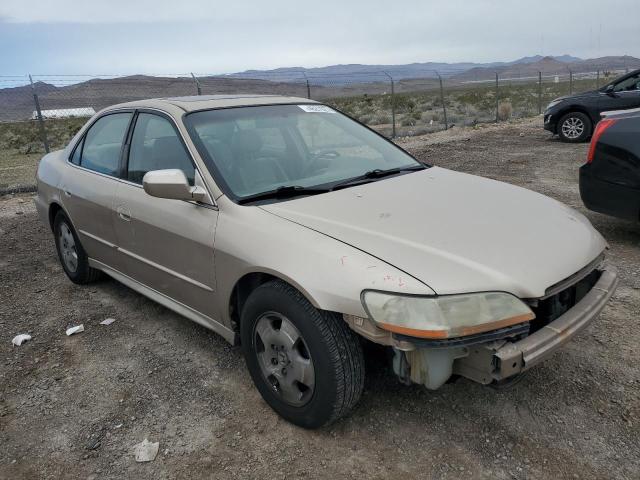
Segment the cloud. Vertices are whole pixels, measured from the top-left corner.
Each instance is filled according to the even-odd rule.
[[[229,2],[198,0],[169,1],[165,0],[104,0],[100,1],[84,0],[31,0],[27,2],[20,0],[3,0],[0,10],[0,17],[9,22],[20,23],[138,23],[185,22],[209,20],[217,22],[231,20],[242,21],[242,19],[261,18],[267,21],[287,10],[294,12],[309,11],[300,7],[300,3],[292,1],[279,1],[272,4],[268,3],[240,1]]]
[[[534,2],[521,0],[407,0],[394,2],[373,0],[327,0],[310,4],[292,0],[253,1],[155,0],[74,1],[70,0],[2,0],[0,11],[0,75],[38,71],[42,73],[160,73],[181,72],[222,73],[247,69],[292,66],[319,66],[342,63],[394,64],[430,61],[503,61],[534,54],[570,54],[585,57],[613,54],[640,55],[637,20],[634,14],[637,0],[619,0],[614,8],[602,8],[602,0],[538,0]]]

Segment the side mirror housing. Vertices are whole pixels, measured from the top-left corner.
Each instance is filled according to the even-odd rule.
[[[207,198],[207,193],[201,186],[190,186],[186,177],[183,171],[178,169],[160,170],[150,171],[145,174],[143,178],[143,187],[146,193],[152,196],[160,198],[204,202]]]
[[[615,85],[611,84],[605,87],[604,92],[607,94],[612,94],[614,93]]]

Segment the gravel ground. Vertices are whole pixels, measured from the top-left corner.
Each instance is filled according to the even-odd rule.
[[[567,478],[640,478],[640,330],[637,326],[640,309],[640,226],[583,210],[578,194],[577,171],[588,147],[562,144],[546,135],[536,121],[472,130],[463,129],[399,141],[420,158],[433,164],[502,180],[545,193],[585,212],[611,244],[611,257],[621,272],[621,286],[596,323],[510,390],[497,391],[462,379],[435,392],[399,384],[373,349],[368,352],[368,376],[362,401],[350,417],[321,431],[305,431],[286,423],[268,408],[252,385],[239,350],[226,344],[220,337],[184,319],[109,279],[85,288],[69,283],[58,263],[50,230],[38,221],[30,195],[3,197],[0,209],[0,478],[334,478],[484,478],[488,479]],[[145,438],[160,443],[160,452],[153,463],[135,463],[132,447]],[[18,333],[31,333],[33,340],[15,348],[10,341]],[[82,323],[86,331],[67,338],[65,328]],[[98,323],[109,316],[117,320],[107,327]]]

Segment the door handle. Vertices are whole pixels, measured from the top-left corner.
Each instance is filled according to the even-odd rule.
[[[131,214],[128,208],[127,208],[123,206],[118,206],[117,209],[117,213],[120,218],[125,221],[130,221],[131,219]]]
[[[66,189],[63,189],[64,195],[67,197],[71,197],[72,195],[70,191]]]

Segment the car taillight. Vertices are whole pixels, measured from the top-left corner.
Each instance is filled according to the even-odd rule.
[[[598,123],[592,136],[591,142],[587,157],[587,163],[591,163],[593,160],[597,143],[604,132],[615,123],[616,123],[616,119],[607,119],[605,118]]]

